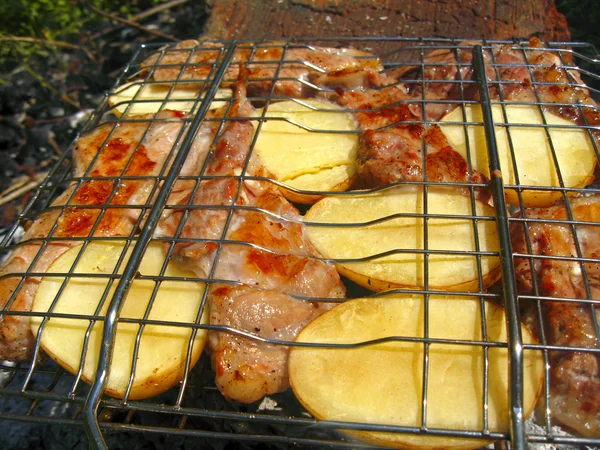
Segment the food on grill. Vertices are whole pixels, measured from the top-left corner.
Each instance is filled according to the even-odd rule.
[[[326,91],[320,94],[354,111],[362,131],[358,154],[358,170],[361,181],[368,187],[378,187],[401,181],[435,181],[484,184],[488,182],[488,166],[470,166],[465,159],[464,152],[455,146],[464,146],[465,138],[448,141],[436,124],[423,123],[423,119],[434,121],[456,108],[459,101],[479,99],[478,86],[474,82],[472,42],[461,43],[460,50],[436,50],[425,58],[427,65],[422,70],[423,83],[405,81],[402,77],[412,69],[404,67],[377,74],[367,69],[324,74],[312,74],[311,80]],[[533,39],[530,46],[541,49],[524,51],[509,45],[496,48],[493,52],[485,49],[486,74],[491,87],[491,98],[509,101],[544,103],[547,110],[573,124],[600,125],[600,112],[585,87],[573,87],[574,82],[583,85],[577,73],[560,68],[561,60],[556,54],[542,49],[539,40]],[[532,201],[531,205],[546,205],[558,198],[547,191],[525,191],[526,202]],[[573,186],[580,187],[591,180],[590,153],[586,151],[583,171]],[[477,188],[477,195],[483,201],[489,201],[490,192],[483,188]],[[533,120],[534,125],[540,123],[540,117],[515,116],[515,120]],[[528,65],[525,59],[525,52],[534,64]],[[455,110],[452,117],[462,116],[460,111]],[[589,142],[580,147],[589,150]],[[515,193],[510,193],[509,198],[516,199]],[[586,131],[573,132],[583,136]]]
[[[600,125],[600,111],[581,78],[578,70],[569,68],[569,62],[562,59],[564,55],[546,48],[538,38],[532,37],[525,48],[519,45],[511,44],[490,47],[483,45],[483,55],[490,96],[493,100],[502,100],[510,102],[527,102],[543,104],[545,108],[559,116],[580,125]],[[434,113],[426,115],[429,120],[438,120],[453,108],[458,102],[479,100],[478,86],[475,82],[475,71],[473,65],[473,46],[481,43],[474,41],[465,41],[455,48],[434,50],[424,58],[424,66],[401,67],[395,73],[396,77],[419,70],[424,83],[415,83],[411,85],[411,95],[416,99],[424,98],[430,101],[426,106],[428,113],[431,106]],[[426,89],[422,93],[422,85]]]
[[[508,361],[506,345],[490,345],[487,349],[488,367],[484,365],[486,347],[478,343],[507,343],[504,308],[490,302],[483,302],[471,297],[430,295],[426,303],[422,295],[395,295],[351,300],[334,308],[312,322],[300,332],[296,342],[326,344],[359,344],[381,339],[381,342],[343,348],[309,347],[293,347],[290,356],[290,378],[293,392],[309,412],[319,419],[367,424],[391,425],[433,429],[485,430],[484,415],[487,411],[487,430],[509,432],[509,398]],[[485,445],[485,440],[345,429],[344,432],[374,444],[403,448],[478,448]],[[542,390],[544,369],[541,353],[525,349],[523,369],[524,388],[523,417],[527,417],[532,411]],[[426,424],[421,423],[425,393],[423,384],[424,364],[427,364]],[[523,343],[535,343],[535,339],[526,327],[522,326]],[[424,343],[423,338],[449,341]],[[485,325],[482,319],[482,304],[485,304]],[[487,399],[484,393],[487,386]]]
[[[230,327],[268,339],[277,338],[291,341],[302,326],[328,308],[328,304],[318,301],[307,301],[292,297],[335,298],[344,297],[345,289],[333,265],[322,261],[308,240],[298,210],[284,198],[277,186],[268,181],[242,180],[239,176],[245,170],[248,176],[264,176],[264,170],[256,158],[251,157],[247,164],[255,131],[250,119],[257,114],[245,95],[245,85],[241,82],[236,92],[236,100],[229,110],[222,130],[206,163],[205,180],[189,188],[187,196],[182,196],[177,206],[181,208],[161,223],[160,228],[165,236],[179,238],[173,249],[172,260],[183,268],[191,270],[199,277],[222,281],[211,284],[208,295],[211,324]],[[217,386],[226,398],[242,402],[253,402],[268,394],[279,392],[288,388],[287,365],[288,347],[268,345],[232,333],[215,331],[210,333],[209,344]],[[200,207],[185,210],[187,205]]]
[[[151,243],[146,251],[139,269],[140,276],[135,279],[124,301],[119,317],[112,360],[109,370],[106,393],[121,399],[129,389],[128,398],[132,400],[155,396],[172,387],[184,377],[188,348],[191,344],[190,369],[195,365],[205,346],[206,330],[197,330],[192,342],[193,324],[207,323],[208,313],[202,315],[200,310],[204,285],[198,282],[161,280],[159,284],[153,279],[139,279],[143,277],[192,277],[193,275],[168,263],[163,274],[164,257],[161,244]],[[98,241],[89,244],[83,251],[81,246],[73,247],[52,263],[38,287],[33,302],[32,312],[104,317],[118,279],[111,286],[105,301],[101,301],[108,285],[110,274],[122,272],[133,247],[129,247],[122,261],[119,261],[125,250],[124,242]],[[85,354],[81,378],[91,383],[96,375],[103,331],[103,321],[97,321],[90,330],[88,343],[84,340],[92,322],[88,318],[51,317],[44,323],[44,317],[34,316],[31,320],[31,331],[37,335],[44,351],[71,373],[77,374],[81,366],[82,354]],[[140,325],[140,319],[186,324],[187,326],[151,324]],[[65,275],[51,275],[69,273],[75,263],[72,274],[89,274],[97,277],[71,276],[65,284]],[[132,367],[136,370],[131,381]],[[64,283],[64,288],[57,297]]]
[[[345,112],[337,105],[321,99],[308,99],[301,102],[287,101],[270,104],[266,111],[255,146],[255,151],[265,168],[273,178],[295,189],[307,191],[343,191],[349,188],[356,178],[356,154],[358,142],[358,135],[352,132],[356,130],[356,126],[351,115]],[[290,190],[284,190],[284,195],[291,201],[302,203],[313,203],[323,195],[312,195]]]
[[[405,85],[391,80],[369,77],[367,85],[344,89],[340,85],[339,77],[331,77],[320,80],[323,86],[336,88],[334,94],[326,93],[327,97],[346,108],[352,109],[360,128],[363,132],[360,138],[357,163],[360,180],[367,187],[379,187],[402,181],[424,181],[487,184],[488,178],[478,171],[472,169],[464,158],[448,142],[437,124],[423,124],[421,112],[416,99],[409,94]],[[490,200],[490,192],[485,188],[477,189],[479,199],[486,202]],[[468,193],[466,186],[463,190]]]
[[[596,259],[600,251],[600,194],[569,199],[569,208],[563,203],[544,209],[527,209],[520,215],[532,221],[525,224],[521,221],[513,221],[511,231],[513,252],[524,255],[533,255],[533,274],[531,270],[531,260],[527,256],[514,258],[516,275],[520,292],[525,295],[535,295],[545,298],[540,300],[541,318],[537,314],[535,303],[527,315],[538,331],[545,330],[546,344],[570,349],[550,351],[550,404],[551,418],[586,436],[600,437],[600,354],[587,352],[583,349],[598,349],[598,331],[597,324],[600,320],[599,307],[588,300],[600,300],[600,264]],[[574,225],[570,224],[570,219],[583,223]],[[528,240],[523,227],[527,228]]]
[[[377,192],[357,192],[351,195],[325,197],[310,208],[305,216],[308,237],[317,250],[326,257],[336,260],[337,271],[365,287],[377,291],[395,288],[433,289],[477,291],[490,285],[499,278],[498,240],[493,207],[475,200],[475,211],[471,205],[471,199],[452,189],[429,187],[426,194],[420,186],[403,186]],[[483,285],[478,283],[481,274]],[[333,227],[327,224],[341,224]],[[475,234],[480,238],[476,243]]]
[[[573,123],[548,112],[543,115],[537,105],[508,105],[502,106],[497,104],[492,107],[494,123],[509,125],[500,125],[495,128],[497,146],[504,182],[513,185],[545,187],[561,187],[561,180],[564,187],[575,188],[585,187],[593,181],[596,164],[596,155],[592,141],[586,129],[574,127]],[[470,162],[474,168],[489,177],[489,161],[481,107],[469,104],[455,110],[442,119],[441,129],[451,146],[466,159],[470,158]],[[523,204],[538,207],[549,206],[562,196],[561,191],[535,190],[522,190]],[[519,205],[518,191],[508,188],[505,192],[508,203]],[[509,126],[511,124],[530,124],[533,126]],[[462,124],[450,124],[465,122],[471,123],[466,126]]]
[[[196,111],[200,106],[201,100],[204,96],[207,87],[205,83],[193,84],[188,83],[179,87],[176,83],[166,84],[146,83],[139,81],[134,81],[118,87],[108,96],[108,102],[114,112],[118,117],[124,114],[131,115],[155,113],[166,110],[173,110],[189,112],[196,106]],[[209,105],[209,109],[217,109],[226,103],[217,99],[229,99],[232,94],[230,90],[219,89],[215,95],[215,100]]]
[[[136,178],[117,180],[108,178],[126,176],[133,177],[156,176],[160,173],[182,128],[181,113],[166,111],[156,116],[151,124],[147,116],[138,116],[137,121],[115,124],[105,124],[84,135],[76,142],[73,152],[73,176],[77,178],[87,175],[89,179],[67,185],[67,189],[52,204],[53,208],[44,212],[34,221],[19,244],[9,255],[0,273],[0,307],[12,312],[30,311],[34,294],[40,282],[40,277],[25,274],[44,273],[56,258],[79,242],[71,239],[80,237],[127,236],[132,234],[136,226],[141,226],[141,207],[149,200],[152,190],[158,182],[155,178],[146,179]],[[0,319],[0,359],[26,361],[31,355],[34,339],[29,330],[29,316],[3,315]],[[57,239],[45,243],[48,237]]]
[[[237,83],[239,75],[239,62],[245,62],[248,70],[248,90],[251,95],[268,95],[273,88],[275,94],[297,98],[301,98],[313,95],[314,89],[309,80],[309,74],[343,70],[356,70],[364,68],[379,70],[383,68],[378,58],[369,53],[349,48],[329,48],[298,45],[283,45],[279,42],[266,42],[258,45],[238,46],[228,67],[221,87],[229,87]],[[150,56],[141,65],[142,70],[149,71],[152,79],[161,82],[210,80],[219,67],[219,63],[226,55],[226,50],[221,43],[205,42],[194,40],[185,40],[174,46],[169,46]]]
[[[213,103],[200,124],[154,231],[162,246],[150,245],[148,256],[159,262],[169,253],[171,274],[192,274],[209,285],[204,293],[202,283],[177,282],[198,303],[206,293],[205,307],[213,329],[207,339],[218,386],[226,399],[248,403],[287,389],[291,382],[302,403],[319,418],[420,426],[422,350],[428,347],[427,427],[488,431],[481,416],[487,409],[489,430],[508,431],[506,351],[497,341],[504,342],[504,312],[493,304],[457,295],[440,297],[428,292],[442,290],[485,292],[500,277],[498,240],[482,134],[471,128],[471,161],[467,161],[464,127],[450,123],[480,118],[478,89],[473,68],[473,42],[431,53],[413,68],[389,59],[384,67],[377,57],[359,50],[316,47],[287,42],[233,43],[186,41],[153,54],[141,64],[141,79],[118,88],[107,100],[120,123],[103,125],[79,139],[74,149],[74,177],[57,187],[66,191],[31,225],[0,271],[0,359],[30,359],[35,333],[43,322],[40,345],[72,372],[78,370],[82,347],[69,346],[60,325],[73,320],[62,317],[30,318],[11,314],[31,310],[33,298],[45,300],[39,316],[45,314],[63,277],[50,277],[46,271],[67,271],[82,241],[102,237],[136,237],[166,180],[174,157],[188,137],[193,107],[227,63]],[[516,252],[536,255],[533,276],[527,258],[514,258],[521,293],[537,296],[539,317],[526,316],[545,344],[578,348],[550,350],[550,417],[587,436],[598,436],[598,318],[590,303],[596,300],[595,198],[570,198],[574,219],[589,222],[573,225],[548,224],[546,218],[570,219],[561,205],[527,212],[533,250],[529,253],[517,218],[513,219],[512,240]],[[565,187],[581,188],[592,181],[600,121],[598,108],[576,71],[534,39],[527,50],[517,44],[483,47],[491,99],[505,101],[510,121],[541,126],[510,126],[518,157],[545,154],[543,171],[537,155],[531,172],[519,166],[520,185],[540,183],[540,189],[522,189],[525,206],[545,205],[560,197],[544,187],[559,185],[546,149],[551,136]],[[170,349],[181,358],[162,365],[165,376],[149,374],[160,362],[139,360],[129,399],[151,396],[169,387],[184,375],[182,364],[192,328],[181,325],[172,331],[182,333]],[[424,291],[429,299],[428,336],[418,335],[425,313],[422,296],[397,295],[345,302],[346,292],[339,273],[375,292],[399,287]],[[412,340],[337,350],[294,349],[289,367],[289,346],[304,327],[299,339],[352,339],[354,343],[382,336],[413,336]],[[485,442],[355,431],[353,435],[383,445],[476,447]],[[66,302],[75,314],[93,314],[72,301],[80,296],[94,307],[93,298],[68,292],[95,289],[107,279],[72,277],[56,308]],[[542,369],[538,354],[526,349],[526,412],[531,411],[539,393]],[[109,393],[124,396],[132,355],[128,348],[124,358],[115,358]],[[473,345],[487,330],[490,367],[485,379],[483,345]],[[392,421],[387,408],[398,406],[413,422]],[[578,255],[570,226],[576,227],[585,263],[567,259]],[[289,201],[311,203],[328,194],[309,209],[305,219]],[[127,304],[118,329],[136,333],[140,325],[127,322]],[[374,369],[390,369],[356,388],[352,385]],[[505,152],[502,165],[507,182],[517,185]],[[428,339],[452,335],[470,342],[439,343]],[[484,303],[490,319],[484,328],[476,318]],[[407,396],[393,389],[407,380],[413,382]],[[94,379],[95,362],[82,369],[85,380]],[[92,251],[115,242],[86,242]],[[201,346],[195,344],[188,367],[196,362]],[[312,130],[340,128],[335,137]],[[337,405],[357,415],[335,416]],[[309,125],[310,132],[284,120],[288,119]],[[539,103],[552,126],[541,123]],[[146,324],[141,341],[147,333],[163,326]],[[309,153],[293,153],[300,140]],[[506,148],[503,127],[499,127],[501,150]],[[92,332],[90,346],[98,345],[99,332]],[[534,342],[527,330],[522,329],[525,342]],[[383,364],[393,352],[399,361]],[[507,191],[509,201],[515,203],[516,192]],[[82,273],[96,268],[79,263]],[[413,367],[401,358],[417,358]],[[81,319],[80,333],[90,321]],[[410,348],[404,353],[387,349]]]
[[[211,312],[211,324],[229,327],[242,332],[256,335],[261,339],[288,342],[292,342],[302,328],[331,307],[331,303],[301,301],[283,292],[257,289],[247,286],[234,286],[222,284],[210,290]],[[281,345],[269,344],[232,333],[222,332],[211,332],[209,342],[213,368],[216,373],[216,385],[227,399],[247,403],[256,402],[266,395],[286,391],[289,387],[288,364],[289,347]],[[318,280],[309,280],[314,285]],[[322,295],[332,295],[329,291]],[[322,294],[315,289],[315,294]],[[327,279],[324,284],[330,285]]]

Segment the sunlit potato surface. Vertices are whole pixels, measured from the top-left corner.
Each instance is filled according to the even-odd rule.
[[[116,116],[143,114],[150,114],[165,110],[173,110],[185,112],[189,112],[200,107],[201,100],[204,94],[205,84],[196,85],[188,83],[182,86],[176,86],[172,89],[172,84],[145,83],[140,81],[134,81],[118,87],[109,95],[108,102]],[[209,109],[217,109],[226,104],[226,100],[232,97],[231,89],[218,89],[214,101],[209,105]]]
[[[368,289],[382,291],[393,288],[437,289],[459,291],[475,291],[493,284],[499,277],[498,239],[493,208],[476,200],[473,212],[470,198],[452,189],[439,189],[429,188],[426,202],[422,186],[403,186],[373,193],[358,191],[352,194],[325,197],[310,208],[304,217],[307,235],[311,242],[324,257],[333,259],[340,273]],[[348,260],[366,258],[357,262]],[[431,252],[426,256],[425,249]],[[367,224],[380,219],[377,223]]]
[[[183,378],[187,354],[192,334],[192,327],[199,313],[204,291],[204,284],[191,281],[162,281],[147,318],[151,320],[182,323],[188,326],[146,325],[141,335],[136,362],[135,374],[130,390],[129,399],[137,399],[151,397],[169,389]],[[50,275],[69,272],[82,247],[78,246],[69,250],[53,263],[42,280],[36,292],[33,305],[33,312],[104,316],[117,283],[113,284],[100,311],[96,311],[109,281],[107,277],[72,277],[54,302],[66,277]],[[85,336],[90,324],[88,319],[53,317],[43,325],[40,340],[42,348],[65,369],[74,374],[79,371]],[[136,340],[140,325],[134,322],[119,322],[106,391],[110,396],[123,397],[129,384]],[[98,241],[88,245],[72,272],[91,275],[111,274],[117,265],[124,250],[124,242],[106,242]],[[119,318],[140,319],[144,317],[156,283],[152,280],[135,279],[123,305]],[[89,383],[95,378],[103,330],[103,321],[98,321],[93,326],[86,349],[82,378]],[[158,275],[165,260],[162,247],[159,243],[151,243],[143,257],[139,270],[140,274],[147,276]],[[190,369],[194,366],[206,344],[206,332],[200,328],[194,337],[190,360]],[[191,273],[184,271],[169,263],[164,275],[170,277],[194,277]],[[43,317],[31,317],[31,331],[37,336]],[[131,253],[131,246],[117,272],[121,273]],[[207,323],[207,313],[201,317],[200,323]]]
[[[593,181],[597,159],[593,144],[586,129],[575,127],[573,123],[548,112],[541,113],[540,108],[534,105],[505,105],[506,120],[501,105],[492,105],[492,114],[494,122],[498,124],[515,124],[511,126],[495,126],[495,133],[498,152],[504,183],[510,185],[559,187],[560,183],[559,175],[553,155],[554,151],[564,186],[568,188],[582,188]],[[466,158],[469,153],[472,166],[489,177],[490,173],[486,139],[483,125],[468,125],[466,135],[464,126],[460,124],[451,124],[451,122],[484,122],[480,105],[465,105],[463,118],[463,108],[457,108],[442,119],[440,126],[452,147]],[[524,206],[539,207],[549,206],[562,196],[560,191],[528,189],[522,191]],[[506,200],[513,205],[520,205],[516,189],[506,189]],[[542,126],[544,116],[549,127]],[[511,142],[514,150],[514,161],[510,148]],[[516,124],[531,124],[536,126],[517,126]],[[518,180],[514,168],[515,163],[517,168]]]
[[[322,99],[308,99],[300,102],[292,101],[273,102],[264,112],[266,120],[262,122],[255,146],[256,153],[270,174],[277,180],[292,188],[303,191],[344,191],[351,186],[356,177],[356,156],[358,145],[358,136],[354,119],[349,113],[345,112],[337,105]],[[284,190],[284,195],[292,201],[303,203],[313,203],[323,195]],[[259,110],[256,117],[261,117],[263,111]]]
[[[426,427],[433,429],[484,431],[484,403],[487,407],[487,424],[490,431],[507,433],[510,427],[509,404],[508,356],[505,344],[488,347],[487,398],[484,394],[485,387],[483,334],[482,309],[479,299],[459,296],[430,296],[426,310],[423,296],[406,294],[352,300],[338,306],[313,321],[300,332],[296,342],[328,344],[353,344],[394,337],[410,339],[425,338],[425,317],[427,317],[428,339],[449,339],[452,343],[432,343],[428,346]],[[291,386],[297,398],[313,416],[321,420],[415,427],[421,427],[425,344],[416,340],[397,340],[377,344],[346,348],[292,347],[289,364]],[[453,448],[467,449],[485,447],[486,439],[471,439],[425,435],[344,430],[348,434],[371,443],[399,448],[420,449]],[[542,391],[544,370],[541,352],[527,349],[524,353],[524,419],[532,412]],[[490,302],[485,302],[485,331],[488,342],[507,343],[504,309]],[[536,341],[527,328],[522,324],[523,343],[532,344]]]

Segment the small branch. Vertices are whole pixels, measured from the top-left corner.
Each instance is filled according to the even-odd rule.
[[[130,20],[137,22],[167,9],[169,9],[185,4],[190,0],[172,0],[167,2],[160,4],[139,13],[131,17]]]
[[[123,23],[127,25],[145,32],[151,34],[173,41],[177,41],[177,39],[173,36],[163,33],[159,31],[150,29],[130,20],[122,18],[112,14],[103,11],[89,4],[86,4],[87,7],[98,14],[104,16],[113,20],[119,22]]]
[[[95,57],[85,48],[79,45],[73,44],[67,42],[61,41],[48,40],[39,38],[35,38],[22,36],[0,36],[0,41],[25,42],[48,46],[54,46],[58,47],[65,48],[75,49],[83,51],[90,60],[95,61]]]
[[[57,155],[62,155],[62,150],[52,135],[49,135],[47,139],[49,143]]]
[[[132,22],[137,22],[158,13],[168,9],[174,8],[178,6],[182,5],[188,2],[190,0],[172,0],[165,3],[160,4],[154,7],[148,9],[137,14],[128,19]],[[100,38],[122,27],[123,24],[112,26],[105,30],[98,32],[91,36],[91,40],[95,40]]]
[[[4,205],[30,191],[36,188],[44,179],[47,176],[48,172],[38,173],[35,177],[24,177],[24,180],[17,180],[15,184],[0,194],[0,206]]]

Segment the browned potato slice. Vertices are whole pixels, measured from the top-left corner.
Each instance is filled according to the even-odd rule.
[[[343,191],[349,188],[356,177],[356,154],[358,146],[358,134],[352,132],[356,130],[354,119],[350,114],[343,112],[339,106],[322,99],[308,99],[301,102],[286,101],[270,104],[264,116],[271,119],[263,122],[256,143],[256,152],[266,168],[275,179],[295,189],[306,191]],[[312,195],[285,190],[284,195],[291,201],[302,203],[313,203],[322,195]]]
[[[125,114],[129,115],[142,114],[150,114],[169,109],[188,112],[192,111],[198,98],[202,94],[203,84],[194,85],[189,83],[182,87],[177,87],[171,90],[171,84],[145,84],[140,81],[125,84],[115,89],[108,97],[108,103],[113,109],[113,113],[118,116]],[[219,89],[209,109],[216,109],[224,105],[226,101],[218,100],[232,98],[232,91],[224,89]]]
[[[300,333],[296,341],[304,343],[352,344],[391,337],[424,338],[424,321],[427,314],[428,339],[453,339],[452,343],[431,343],[428,348],[426,427],[430,429],[465,430],[484,430],[484,400],[488,408],[488,425],[490,432],[509,432],[509,371],[506,347],[490,346],[488,352],[488,396],[484,399],[484,347],[470,342],[482,342],[482,312],[479,300],[471,297],[430,296],[427,311],[423,296],[407,294],[352,300],[338,306],[308,324]],[[419,428],[422,424],[423,384],[425,346],[423,342],[398,340],[352,348],[292,347],[289,362],[290,382],[295,395],[311,414],[322,420],[403,426]],[[371,443],[397,448],[418,449],[470,449],[485,446],[486,440],[392,433],[343,430],[348,434]],[[541,352],[524,350],[524,418],[532,412],[542,391],[544,368]],[[485,326],[488,342],[507,343],[504,308],[485,301]],[[534,343],[535,339],[526,327],[522,326],[523,343]]]
[[[596,163],[596,156],[592,142],[586,130],[573,128],[573,123],[545,111],[544,116],[549,126],[550,141],[544,127],[496,126],[495,133],[502,172],[505,184],[560,187],[558,173],[552,154],[551,139],[565,187],[579,188],[588,185],[593,180]],[[543,118],[539,107],[534,105],[505,105],[507,120],[504,119],[501,105],[493,105],[492,114],[495,123],[508,124],[526,124],[539,125],[543,124]],[[489,162],[483,125],[469,125],[467,131],[472,167],[490,177]],[[464,125],[453,125],[441,122],[441,128],[453,148],[467,159],[467,142]],[[542,207],[552,205],[561,195],[560,191],[524,190],[522,196],[526,207]],[[481,107],[477,105],[465,105],[464,110],[467,122],[483,122]],[[442,122],[463,122],[463,109],[457,108],[443,118]],[[514,205],[520,205],[516,190],[506,190],[507,201]],[[513,145],[519,181],[517,182],[510,150],[509,135]]]
[[[470,198],[452,190],[428,189],[427,200],[427,213],[431,215],[444,215],[448,217],[430,217],[424,224],[423,217],[409,216],[395,217],[370,225],[362,225],[367,222],[398,214],[425,214],[425,197],[422,187],[404,186],[374,193],[361,192],[340,196],[327,196],[310,208],[305,216],[308,237],[316,248],[323,256],[337,260],[366,258],[389,251],[402,250],[408,251],[356,262],[339,261],[335,264],[339,272],[361,285],[372,290],[381,291],[393,288],[425,288],[425,257],[423,252],[425,240],[425,223],[427,224],[427,249],[441,252],[428,254],[428,289],[477,291],[479,287],[479,268],[477,258],[474,254],[452,254],[447,252],[498,252],[498,241],[495,221],[489,219],[496,214],[490,206],[476,201],[476,211],[472,211]],[[484,286],[489,286],[499,278],[499,257],[492,255],[482,255],[481,259],[481,274]],[[323,226],[324,224],[353,224],[359,226]],[[479,240],[479,250],[476,246],[476,232]],[[476,222],[471,216],[479,216]]]
[[[182,379],[192,331],[191,327],[147,324],[143,330],[140,341],[135,373],[129,399],[137,399],[151,397],[169,389]],[[78,277],[70,279],[53,307],[53,303],[65,278],[49,274],[69,272],[82,247],[78,246],[69,250],[53,263],[42,280],[36,292],[32,311],[44,313],[48,312],[79,315],[94,315],[107,285],[109,278]],[[65,369],[74,374],[79,370],[85,335],[90,324],[89,319],[63,318],[51,318],[44,324],[40,339],[42,348]],[[203,283],[189,282],[162,281],[147,319],[194,324],[201,304],[204,288]],[[113,357],[107,385],[107,394],[123,398],[129,382],[136,337],[140,328],[139,324],[122,322],[117,325],[117,331]],[[117,265],[124,248],[124,242],[90,242],[74,270],[75,273],[94,274],[111,274]],[[155,281],[135,279],[122,308],[121,318],[142,319],[145,313],[155,285]],[[94,379],[96,373],[104,322],[97,322],[93,327],[89,336],[82,377],[88,383]],[[159,243],[151,243],[145,254],[138,272],[144,275],[158,275],[164,262],[163,250]],[[191,355],[190,368],[196,363],[205,345],[207,332],[199,330],[194,339]],[[194,275],[169,264],[164,275],[174,277],[190,277]],[[36,336],[43,318],[32,316],[31,331]],[[117,284],[113,284],[106,303],[102,307],[98,315],[103,316]],[[120,266],[121,271],[129,257],[129,250]],[[207,314],[203,314],[202,323],[207,323]]]

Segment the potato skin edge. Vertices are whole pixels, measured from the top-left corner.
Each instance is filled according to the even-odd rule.
[[[352,270],[339,263],[335,263],[336,268],[340,274],[353,281],[363,287],[376,292],[383,292],[392,289],[421,289],[424,287],[404,283],[400,283],[388,280],[382,280],[371,278],[365,275]],[[439,286],[429,284],[429,289],[459,292],[476,292],[480,291],[479,283],[478,279],[474,279],[459,284]],[[501,278],[501,267],[499,265],[490,271],[482,275],[483,283],[481,289],[485,289],[491,286]]]
[[[348,178],[342,182],[330,187],[327,191],[323,191],[323,194],[307,194],[287,189],[283,186],[280,186],[280,190],[286,199],[293,203],[305,204],[310,205],[315,203],[324,197],[330,192],[343,192],[348,190],[354,183],[357,177],[356,172],[352,177]]]
[[[418,441],[429,439],[435,436],[416,434],[408,434],[362,431],[338,429],[339,432],[360,440],[367,443],[393,448],[415,450],[430,450],[443,449],[462,450],[477,449],[496,442],[492,439],[480,438],[470,438],[450,437],[440,436],[440,444],[426,443]],[[525,405],[524,416],[526,418],[530,416],[539,402],[544,389],[543,374],[541,380],[538,384],[536,392],[531,395],[531,402]],[[330,420],[332,419],[316,413],[304,399],[297,395],[297,399],[312,416],[319,420]],[[530,345],[539,343],[538,339],[534,335],[525,324],[521,322],[520,324],[522,333],[527,334],[531,341]],[[290,369],[290,385],[296,394],[295,378],[291,375],[292,371]],[[493,304],[503,311],[504,320],[506,320],[505,312],[505,308],[499,305]],[[319,321],[323,316],[314,320],[313,323]],[[384,438],[387,435],[389,439]]]
[[[550,207],[562,198],[562,191],[559,190],[547,191],[537,189],[535,190],[527,190],[525,189],[520,192],[523,199],[523,206],[527,207],[540,208]],[[506,202],[511,205],[519,207],[520,205],[518,191],[514,189],[507,189],[505,191]],[[572,189],[581,189],[593,183],[595,178],[594,174],[596,169],[597,163],[591,172],[581,183],[576,186],[573,186]],[[568,192],[567,190],[566,195],[570,197],[577,194],[577,192]]]
[[[139,380],[133,383],[127,400],[143,400],[163,393],[175,386],[184,377],[185,363],[183,360],[181,365],[172,367],[172,369],[160,374],[155,383],[149,384],[148,381],[154,379]],[[200,339],[196,338],[194,342],[194,348],[197,349],[192,354],[190,365],[190,370],[194,367],[199,360],[207,341],[207,332],[203,332]],[[64,363],[51,352],[45,345],[41,344],[44,351],[49,357],[66,370],[75,376],[80,368],[74,368]],[[104,392],[112,397],[122,399],[124,396],[127,386],[121,391],[120,389],[107,386]],[[87,383],[92,385],[93,381],[82,375],[82,379]]]

